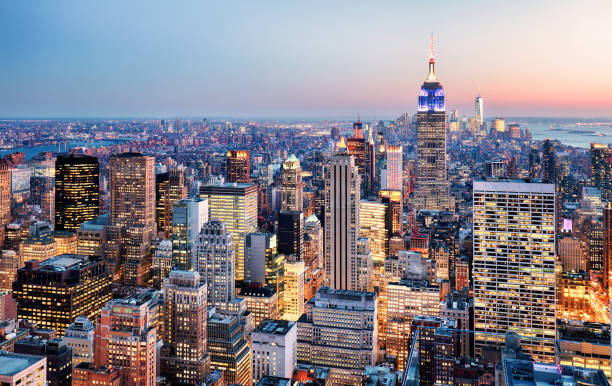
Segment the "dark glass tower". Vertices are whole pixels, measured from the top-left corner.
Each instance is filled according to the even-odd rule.
[[[98,216],[99,212],[99,166],[97,157],[82,155],[59,155],[56,160],[55,173],[55,229],[76,232],[82,223],[92,220]]]
[[[543,144],[543,148],[542,167],[543,171],[542,178],[546,181],[551,182],[555,182],[555,161],[554,150],[552,142],[548,139],[546,139]]]
[[[446,122],[444,92],[442,85],[438,82],[434,71],[435,63],[433,43],[432,38],[428,75],[421,88],[418,99],[417,128],[417,137],[418,141],[417,156],[418,177],[416,183],[414,204],[416,209],[441,210],[451,209],[449,187],[447,179],[446,150]]]

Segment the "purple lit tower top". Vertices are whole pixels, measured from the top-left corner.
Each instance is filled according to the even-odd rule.
[[[418,111],[421,112],[433,111],[440,112],[445,111],[444,96],[444,91],[442,85],[437,80],[434,69],[435,65],[434,48],[433,38],[432,36],[430,48],[430,54],[428,74],[426,81],[423,84],[420,91],[418,101]]]

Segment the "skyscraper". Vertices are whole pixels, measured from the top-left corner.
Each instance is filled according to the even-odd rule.
[[[283,319],[292,321],[296,321],[301,317],[304,312],[304,288],[305,268],[304,261],[292,259],[293,260],[286,259],[284,266],[284,312]]]
[[[603,209],[603,286],[605,290],[610,291],[612,276],[612,202],[607,202]]]
[[[602,194],[602,200],[606,201],[612,198],[611,190],[612,186],[612,170],[610,157],[611,153],[609,148],[605,145],[597,143],[591,143],[590,149],[591,157],[591,172],[590,185],[599,188]]]
[[[224,223],[228,232],[232,234],[235,248],[235,257],[236,265],[235,270],[236,280],[244,280],[244,254],[245,238],[248,233],[256,232],[257,228],[257,186],[253,184],[231,183],[226,183],[222,184],[215,184],[205,185],[200,187],[200,197],[208,199],[209,213],[209,219],[218,219]]]
[[[299,212],[303,210],[303,192],[304,184],[302,178],[303,173],[299,161],[296,156],[292,154],[289,158],[286,159],[282,166],[281,197],[281,211],[297,211]]]
[[[386,226],[387,205],[379,201],[362,200],[360,203],[360,236],[368,238],[372,252],[372,257],[373,263],[380,265],[384,262],[388,249],[389,232]]]
[[[357,167],[363,183],[362,187],[367,189],[369,165],[368,164],[369,158],[367,154],[367,147],[366,140],[363,135],[363,125],[359,118],[353,125],[353,136],[346,139],[346,147],[348,151],[354,158],[355,167]],[[363,193],[365,194],[366,190],[362,189]]]
[[[403,177],[402,146],[386,145],[387,162],[386,176],[384,183],[381,185],[381,189],[402,191],[403,187]]]
[[[124,154],[113,155],[110,160],[110,198],[111,202],[110,213],[110,225],[119,227],[134,226],[143,226],[146,242],[150,241],[156,232],[155,187],[154,158],[137,153],[122,153]]]
[[[276,320],[269,319],[262,322],[251,335],[252,343],[251,353],[252,361],[252,371],[253,381],[257,382],[265,376],[277,376],[287,378],[292,378],[297,358],[297,330],[296,323],[292,321]]]
[[[194,257],[196,268],[207,284],[208,296],[208,305],[215,306],[223,308],[234,299],[235,291],[235,254],[234,237],[228,230],[224,223],[216,219],[205,223],[196,239],[195,246]]]
[[[245,150],[228,150],[226,156],[226,181],[230,183],[242,183],[246,184],[250,183],[250,168],[249,151]]]
[[[516,180],[476,180],[473,186],[473,224],[474,229],[473,254],[474,321],[477,333],[475,337],[476,355],[482,355],[483,346],[499,342],[500,337],[490,333],[503,334],[511,330],[525,337],[532,337],[536,339],[525,339],[524,349],[540,361],[551,362],[554,358],[554,344],[556,321],[555,296],[555,188],[554,184]]]
[[[57,331],[60,336],[64,336],[64,329],[74,321],[77,316],[86,316],[93,319],[100,315],[101,310],[107,301],[111,300],[111,277],[107,271],[103,261],[79,255],[61,255],[41,262],[37,261],[26,262],[25,266],[18,270],[17,277],[13,285],[14,296],[18,303],[17,314],[18,318],[36,323],[40,328],[53,329]]]
[[[173,270],[164,283],[164,345],[161,349],[160,372],[174,384],[197,384],[204,381],[207,374],[208,362],[206,327],[207,327],[207,294],[206,283],[200,279],[199,273],[195,271],[189,271]]]
[[[192,254],[194,241],[200,232],[202,227],[208,220],[208,201],[197,197],[196,198],[184,199],[174,202],[172,213],[172,229],[171,236],[172,240],[173,262],[173,266],[177,267],[182,270],[189,270],[193,268]]]
[[[218,313],[214,313],[209,317],[207,329],[208,349],[210,357],[211,369],[215,369],[222,370],[226,384],[251,385],[251,358],[248,340],[245,334],[244,329],[236,315],[223,315]]]
[[[556,173],[554,148],[552,142],[547,138],[543,143],[542,168],[542,176],[543,180],[552,183],[556,181],[555,177]]]
[[[59,155],[56,160],[55,169],[55,229],[76,232],[82,223],[92,220],[99,215],[99,173],[98,158],[84,155]]]
[[[443,87],[437,80],[434,70],[435,65],[433,41],[432,38],[428,76],[421,89],[418,100],[417,125],[417,137],[418,141],[417,152],[417,164],[418,174],[414,193],[415,197],[414,204],[416,209],[440,210],[453,209],[450,201],[449,184],[447,178],[446,151],[446,119]]]
[[[8,162],[0,159],[0,244],[4,242],[5,236],[5,228],[11,221],[11,173]]]
[[[162,233],[164,238],[170,238],[172,223],[172,206],[174,202],[182,199],[187,198],[187,190],[184,179],[184,171],[182,167],[175,167],[164,173],[156,174],[155,178],[156,184],[156,219],[158,231]]]
[[[277,234],[278,240],[278,253],[288,255],[292,255],[299,259],[303,259],[304,229],[304,217],[303,212],[289,211],[281,211],[278,216],[278,230]]]
[[[266,266],[269,259],[274,258],[277,254],[277,238],[275,234],[267,233],[251,233],[246,236],[245,247],[245,274],[244,281],[251,283],[256,283],[262,286],[266,284]]]
[[[337,153],[332,156],[325,169],[325,228],[324,247],[325,251],[324,266],[330,286],[335,289],[351,290],[356,287],[357,273],[356,245],[360,232],[359,228],[360,220],[359,214],[360,186],[361,179],[353,157],[348,151],[342,138]]]
[[[475,115],[477,119],[479,127],[484,123],[484,116],[483,107],[484,109],[483,102],[483,98],[482,98],[479,93],[478,95],[475,99]]]

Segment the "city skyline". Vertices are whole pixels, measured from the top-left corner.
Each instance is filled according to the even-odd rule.
[[[606,16],[612,6],[604,1],[581,4],[570,2],[494,5],[474,1],[461,4],[450,3],[434,9],[418,3],[392,3],[389,7],[339,2],[329,5],[280,5],[270,2],[254,4],[242,3],[233,8],[191,2],[180,7],[158,4],[143,8],[136,4],[79,4],[66,1],[52,5],[25,3],[2,5],[4,15],[11,16],[2,24],[0,45],[7,57],[0,79],[6,91],[0,99],[0,116],[7,118],[210,116],[299,118],[348,117],[358,114],[383,118],[414,112],[415,90],[424,79],[423,57],[427,54],[427,39],[432,31],[436,38],[438,71],[445,83],[449,110],[472,111],[475,96],[480,92],[485,102],[487,115],[521,116],[610,117],[612,99],[608,94],[612,80],[604,75],[612,60],[605,51]],[[20,32],[20,20],[29,20],[27,31]]]

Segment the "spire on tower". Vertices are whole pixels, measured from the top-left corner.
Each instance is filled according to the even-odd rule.
[[[430,39],[430,52],[429,67],[427,79],[428,82],[435,82],[436,78],[434,69],[435,63],[435,50],[433,34],[432,32]]]

